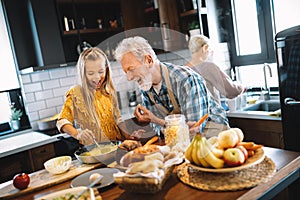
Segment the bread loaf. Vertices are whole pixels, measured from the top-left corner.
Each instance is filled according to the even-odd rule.
[[[145,156],[152,154],[156,152],[159,152],[159,147],[158,149],[157,145],[149,145],[145,146],[139,147],[135,149],[134,150],[127,153],[121,158],[120,162],[121,166],[126,167],[128,167],[131,163],[143,161],[145,158]]]

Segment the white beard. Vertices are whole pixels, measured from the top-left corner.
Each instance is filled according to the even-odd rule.
[[[144,91],[149,91],[151,89],[152,85],[152,75],[150,73],[142,80],[142,84],[138,86],[141,88],[139,89],[142,89]]]
[[[141,84],[143,85],[139,85],[140,89],[142,89],[144,91],[149,91],[150,90],[152,86],[152,82],[148,82],[146,83]]]

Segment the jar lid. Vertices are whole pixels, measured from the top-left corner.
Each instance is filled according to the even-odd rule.
[[[167,126],[170,125],[178,125],[184,123],[185,123],[185,116],[181,114],[171,114],[173,115],[169,115],[165,117],[166,124]]]

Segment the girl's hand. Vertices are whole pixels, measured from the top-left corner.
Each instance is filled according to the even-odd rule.
[[[95,137],[92,131],[91,131],[87,129],[83,130],[79,130],[79,132],[77,136],[76,135],[76,139],[80,141],[80,143],[82,143],[84,145],[89,145],[94,143],[94,137]]]

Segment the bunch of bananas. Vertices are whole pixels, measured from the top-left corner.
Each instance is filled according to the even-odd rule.
[[[207,141],[205,137],[203,137],[199,134],[196,134],[185,152],[185,156],[187,160],[188,160],[192,163],[197,164],[195,165],[206,167],[206,168],[211,167],[218,169],[223,168],[224,166],[224,160],[218,157],[218,152],[214,151],[215,147],[214,147]]]

